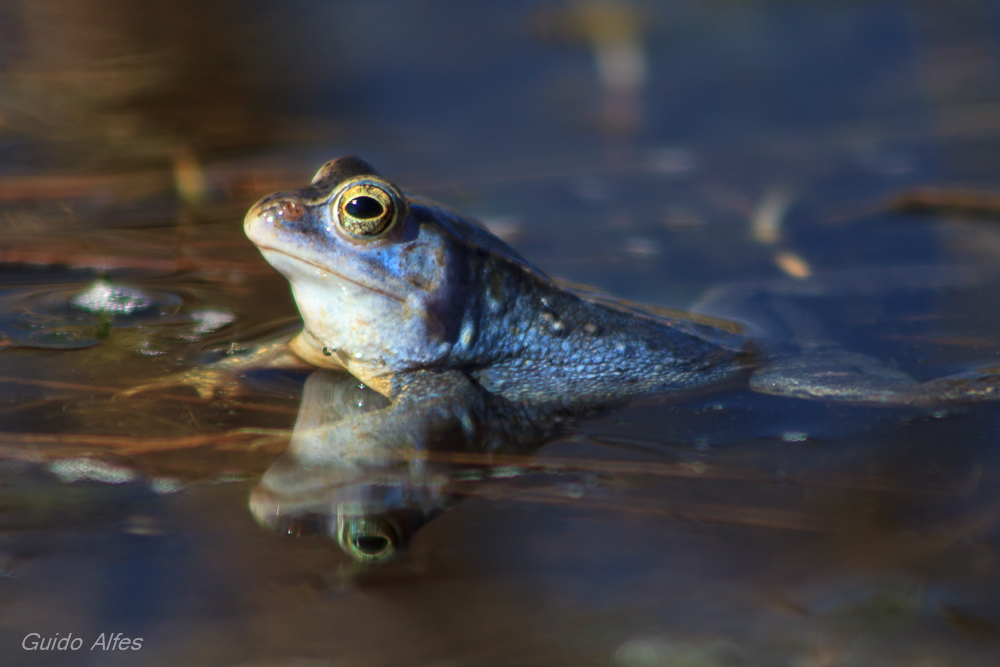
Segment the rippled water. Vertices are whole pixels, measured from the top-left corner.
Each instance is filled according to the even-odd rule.
[[[773,340],[833,343],[924,381],[997,363],[1000,234],[993,219],[892,212],[890,199],[918,185],[994,190],[1000,143],[995,2],[969,2],[956,9],[886,3],[753,3],[585,5],[525,1],[508,3],[302,3],[288,7],[217,4],[184,20],[226,27],[192,62],[141,46],[100,107],[41,76],[83,56],[44,56],[44,16],[21,15],[4,57],[10,93],[0,101],[13,129],[4,136],[0,308],[0,663],[14,665],[797,665],[992,665],[1000,637],[997,555],[998,406],[988,402],[917,408],[881,408],[762,395],[734,385],[681,398],[652,397],[574,426],[556,440],[491,457],[453,452],[420,464],[445,477],[449,508],[415,532],[406,555],[376,568],[358,565],[338,548],[320,512],[266,531],[255,519],[249,498],[292,436],[306,373],[253,372],[237,392],[203,400],[190,388],[173,387],[127,396],[121,390],[218,359],[294,328],[297,314],[286,284],[242,235],[241,214],[261,194],[306,183],[320,163],[339,154],[359,153],[397,183],[475,215],[549,273],[642,303],[686,309],[722,288],[743,295],[731,316],[757,323]],[[348,382],[333,393],[346,409],[378,408],[378,399]],[[80,651],[29,651],[41,640],[82,638]],[[119,99],[135,72],[163,88]],[[766,319],[759,295],[779,295],[786,318]],[[143,20],[124,11],[109,34]],[[260,116],[227,116],[218,110],[251,109]],[[222,131],[238,127],[260,142]],[[78,30],[93,29],[84,9]]]

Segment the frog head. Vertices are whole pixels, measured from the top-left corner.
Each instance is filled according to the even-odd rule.
[[[448,355],[460,326],[462,307],[462,265],[457,259],[461,249],[453,230],[439,220],[436,208],[408,200],[399,189],[359,158],[345,157],[324,164],[307,188],[268,195],[251,208],[245,219],[245,232],[270,264],[288,279],[305,325],[303,333],[293,343],[293,350],[307,361],[326,368],[344,368],[385,394],[387,378],[400,371],[435,365]]]

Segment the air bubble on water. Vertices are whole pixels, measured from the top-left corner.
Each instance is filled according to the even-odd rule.
[[[137,474],[134,470],[102,461],[85,458],[68,458],[54,461],[48,465],[48,469],[64,482],[69,483],[80,481],[92,481],[113,484],[118,484],[130,482],[137,478]]]
[[[658,255],[661,251],[660,246],[654,239],[643,237],[637,237],[633,236],[625,239],[625,243],[624,250],[628,253],[635,255],[649,257]]]
[[[159,495],[166,495],[176,493],[183,489],[183,483],[177,479],[165,477],[158,477],[149,481],[149,486],[150,490]]]
[[[657,667],[676,666],[705,667],[724,667],[737,664],[745,664],[743,653],[740,647],[727,641],[709,638],[694,640],[685,640],[668,637],[643,637],[630,640],[621,645],[615,653],[611,662],[618,667]]]
[[[227,471],[214,475],[209,481],[215,484],[220,484],[237,483],[245,481],[247,477],[243,472]]]
[[[151,341],[146,340],[141,342],[133,348],[136,352],[145,356],[161,356],[167,353],[167,350],[155,347]]]
[[[496,478],[513,478],[525,474],[526,470],[524,468],[517,466],[498,466],[491,471],[491,477]]]
[[[128,534],[146,536],[156,536],[161,535],[165,532],[157,520],[150,516],[139,514],[134,514],[126,518],[123,528],[123,531]]]
[[[103,279],[98,279],[89,288],[71,297],[70,303],[78,308],[91,312],[127,315],[147,309],[153,304],[153,299],[143,291],[122,285],[110,283]]]
[[[235,320],[235,316],[230,312],[225,310],[213,308],[203,308],[191,311],[189,315],[194,324],[193,332],[199,334],[208,334],[219,330],[230,324]]]

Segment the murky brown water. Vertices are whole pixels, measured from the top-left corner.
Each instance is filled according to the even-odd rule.
[[[816,335],[926,380],[996,362],[1000,347],[1000,236],[995,212],[978,218],[890,212],[889,200],[920,186],[995,191],[1000,151],[1000,94],[995,57],[1000,7],[988,1],[951,6],[851,3],[359,3],[166,5],[139,12],[125,2],[5,4],[0,197],[0,663],[7,665],[767,665],[994,665],[999,654],[997,404],[901,409],[863,407],[762,395],[731,387],[680,399],[653,397],[575,427],[555,442],[495,459],[444,457],[468,468],[452,489],[462,500],[418,531],[406,555],[382,567],[360,568],[327,537],[282,535],[258,527],[247,504],[258,479],[285,447],[298,412],[304,375],[254,373],[240,394],[204,399],[181,387],[122,397],[120,390],[212,360],[234,343],[258,341],[295,326],[295,309],[286,284],[242,235],[241,215],[258,196],[306,182],[317,165],[338,154],[359,153],[397,183],[479,217],[550,274],[645,303],[685,309],[718,287],[780,295]],[[98,281],[148,297],[134,312],[97,315],[69,306]],[[79,651],[31,651],[41,639],[81,638]],[[139,650],[103,650],[101,635],[142,640]]]

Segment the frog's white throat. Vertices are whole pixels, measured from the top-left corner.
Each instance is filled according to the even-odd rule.
[[[384,292],[375,292],[329,274],[322,283],[302,278],[290,280],[294,296],[311,343],[325,356],[336,356],[354,374],[389,374],[438,364],[451,352],[451,345],[442,338],[439,324],[427,316],[423,303],[388,297]]]

